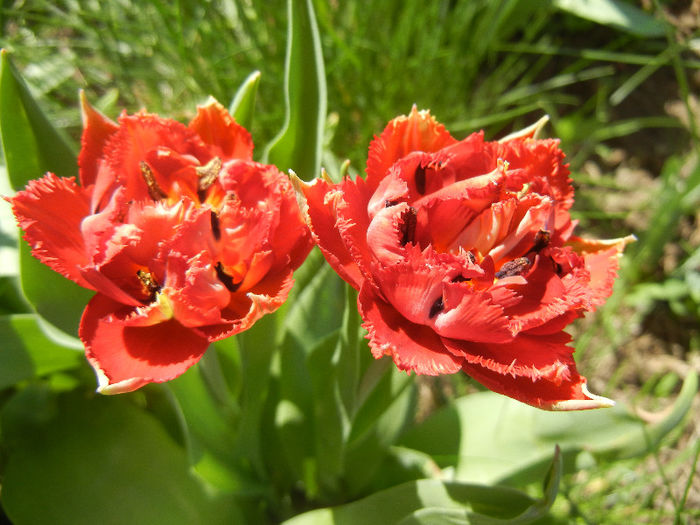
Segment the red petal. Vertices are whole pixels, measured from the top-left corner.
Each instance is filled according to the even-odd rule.
[[[196,331],[211,340],[218,340],[243,331],[249,328],[264,315],[271,313],[278,309],[286,300],[294,282],[292,269],[287,270],[276,274],[268,275],[250,291],[246,293],[237,292],[231,294],[231,301],[221,314],[223,323],[215,325],[198,327]]]
[[[536,140],[528,138],[511,140],[503,143],[488,143],[493,150],[495,156],[509,162],[509,170],[522,170],[517,179],[513,179],[512,184],[509,188],[514,191],[519,191],[524,181],[530,184],[530,191],[553,197],[562,211],[568,210],[573,203],[574,192],[569,175],[568,165],[564,161],[565,156],[559,147],[559,139]],[[563,224],[557,224],[558,229],[562,228]]]
[[[493,154],[491,145],[492,143],[484,141],[484,132],[480,131],[471,134],[464,139],[451,145],[440,152],[443,157],[442,164],[442,177],[447,185],[454,182],[488,174],[499,168],[497,156]]]
[[[221,310],[227,306],[230,301],[230,292],[223,283],[219,280],[212,264],[211,255],[207,252],[203,252],[191,258],[175,253],[168,258],[166,283],[160,292],[166,295],[170,303],[174,317],[184,326],[191,327],[221,323]]]
[[[560,383],[568,379],[576,370],[572,355],[575,350],[566,344],[572,339],[567,333],[560,332],[544,336],[532,336],[521,334],[510,342],[505,344],[481,343],[450,338],[443,338],[443,343],[448,350],[457,356],[463,357],[466,362],[484,367],[489,370],[505,375],[515,377],[527,377],[533,380],[547,379],[556,383]]]
[[[407,227],[406,215],[411,213],[408,203],[401,203],[394,206],[384,208],[374,215],[366,231],[366,241],[369,251],[379,264],[385,266],[391,266],[404,260],[406,256],[406,242],[402,242],[403,233],[402,229]],[[411,239],[411,244],[415,239]]]
[[[566,317],[572,320],[579,316],[579,311],[589,309],[590,290],[587,285],[588,273],[584,268],[575,268],[568,274],[560,277],[555,271],[552,260],[547,256],[536,258],[534,266],[527,275],[526,283],[522,285],[515,283],[508,286],[520,296],[521,300],[507,309],[506,313],[511,319],[511,330],[515,333],[536,328],[557,319],[563,322],[563,316],[569,312],[574,312]]]
[[[601,305],[611,295],[619,264],[619,259],[626,245],[636,240],[633,235],[622,238],[607,240],[591,240],[572,237],[568,243],[576,252],[584,256],[585,265],[590,274],[589,287],[591,291],[591,301],[593,306]]]
[[[190,155],[201,164],[205,164],[212,158],[212,154],[195,132],[176,121],[141,112],[135,115],[122,115],[119,120],[119,130],[110,137],[105,146],[105,157],[112,173],[116,174],[115,185],[120,184],[126,187],[129,199],[142,200],[151,200],[142,173],[141,164],[148,156],[150,152],[162,148],[173,150],[182,155]]]
[[[558,384],[545,380],[535,380],[525,377],[514,377],[489,370],[476,365],[466,363],[463,367],[463,371],[488,389],[541,409],[557,411],[580,410],[609,407],[614,406],[614,402],[606,398],[592,394],[588,391],[585,378],[576,373],[567,381]]]
[[[32,254],[55,271],[84,287],[94,289],[80,274],[80,267],[89,264],[90,260],[85,250],[85,242],[81,233],[81,222],[89,213],[89,193],[78,186],[73,178],[60,178],[50,173],[40,179],[30,181],[25,190],[19,192],[9,200],[19,226],[24,232],[24,238],[32,248]]]
[[[402,116],[392,119],[379,137],[375,137],[370,145],[367,166],[367,181],[372,190],[377,187],[380,181],[386,174],[388,168],[398,160],[410,153],[415,151],[434,152],[457,142],[444,127],[426,110],[420,111],[414,106],[409,116]]]
[[[390,355],[399,369],[407,371],[413,371],[418,374],[437,375],[459,371],[462,360],[446,351],[440,339],[431,328],[410,322],[391,306],[376,296],[372,287],[365,284],[361,289],[358,299],[358,306],[364,322],[363,327],[367,329],[370,347],[375,358]]]
[[[98,293],[90,302],[83,313],[79,333],[86,349],[86,356],[96,372],[99,383],[98,392],[109,394],[132,391],[150,382],[163,382],[179,376],[200,359],[209,344],[207,338],[201,336],[172,319],[168,321],[148,326],[128,326],[125,322],[125,318],[134,311]]]
[[[223,160],[236,159],[251,160],[253,152],[253,142],[249,132],[237,123],[224,107],[213,99],[207,105],[198,107],[197,114],[189,124],[189,128],[196,132],[208,146],[212,146],[211,150],[214,156],[218,156]]]
[[[467,341],[478,341],[492,343],[502,343],[512,340],[512,336],[509,326],[509,321],[500,305],[494,304],[489,294],[470,290],[468,286],[449,286],[445,288],[444,300],[444,310],[436,315],[434,319],[434,327],[436,332],[443,337],[456,338]]]
[[[78,163],[80,167],[80,181],[82,186],[85,187],[95,182],[103,153],[104,148],[108,138],[118,130],[118,125],[95,109],[89,104],[82,90],[80,95],[82,110],[83,131],[81,141],[81,149],[78,159]]]
[[[358,215],[359,226],[349,220],[338,219],[338,208],[347,206],[344,197],[343,188],[349,188],[354,182],[347,180],[339,185],[334,185],[322,179],[315,179],[312,184],[301,183],[297,184],[305,196],[308,216],[312,233],[321,251],[329,263],[338,274],[355,288],[359,290],[364,278],[340,231],[354,228],[361,235],[366,235],[366,213]]]
[[[579,375],[572,357],[573,349],[566,344],[570,339],[569,335],[562,332],[540,337],[518,336],[512,343],[501,345],[472,343],[450,339],[443,339],[445,346],[456,355],[464,357],[463,371],[490,389],[539,408],[554,410],[574,410],[609,406],[613,404],[610,400],[590,394],[585,387],[586,380]]]

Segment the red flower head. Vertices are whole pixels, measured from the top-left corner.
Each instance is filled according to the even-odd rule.
[[[13,211],[36,258],[76,283],[97,292],[84,311],[79,330],[89,360],[97,374],[101,393],[131,392],[149,382],[160,382],[175,378],[200,359],[210,343],[249,328],[258,318],[278,308],[285,300],[292,285],[292,272],[301,264],[311,248],[311,240],[297,206],[295,194],[287,178],[274,167],[252,162],[253,144],[249,134],[215,100],[200,108],[188,126],[143,112],[121,116],[117,124],[105,118],[83,101],[84,127],[80,157],[80,183],[50,174],[30,183],[11,200]]]
[[[587,241],[571,236],[575,225],[569,216],[574,194],[557,140],[535,140],[535,134],[544,122],[497,142],[486,142],[480,132],[458,142],[427,112],[414,109],[409,116],[396,117],[370,146],[366,179],[345,180],[337,185],[320,178],[309,184],[295,182],[306,198],[308,218],[314,236],[325,257],[342,278],[359,290],[358,304],[375,358],[390,354],[399,369],[433,375],[463,371],[492,390],[544,409],[568,410],[610,406],[612,401],[588,393],[585,379],[578,374],[564,328],[576,318],[600,305],[611,292],[621,250],[630,238],[607,241]]]

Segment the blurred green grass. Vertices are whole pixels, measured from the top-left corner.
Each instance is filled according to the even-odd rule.
[[[700,29],[689,2],[592,2],[589,12],[573,14],[571,1],[457,0],[319,1],[315,2],[324,52],[328,86],[327,165],[331,170],[338,159],[350,158],[352,172],[362,172],[369,140],[395,115],[408,112],[414,103],[431,111],[458,138],[482,127],[493,138],[530,123],[546,112],[551,116],[550,134],[560,137],[570,162],[577,193],[576,215],[584,231],[611,238],[634,232],[640,240],[628,249],[614,297],[598,315],[577,326],[578,359],[596,391],[656,410],[668,404],[685,370],[700,367],[700,153],[698,89],[700,82]],[[14,60],[54,121],[78,142],[80,127],[77,93],[82,88],[99,108],[114,118],[123,109],[133,112],[142,107],[183,120],[193,115],[195,105],[211,94],[227,106],[238,85],[255,69],[262,73],[252,131],[258,154],[279,129],[284,115],[282,92],[286,23],[285,1],[238,0],[208,1],[122,0],[3,0],[0,45],[12,51]],[[556,509],[563,523],[690,523],[700,518],[700,483],[695,475],[699,437],[698,415],[650,458],[625,464],[589,465],[569,480]],[[633,5],[646,7],[620,20],[607,9]]]

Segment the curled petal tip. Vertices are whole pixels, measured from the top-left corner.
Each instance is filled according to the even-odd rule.
[[[535,123],[523,129],[514,132],[500,139],[498,142],[503,143],[513,140],[518,139],[531,138],[536,140],[539,136],[540,132],[549,120],[549,115],[544,115]]]
[[[92,365],[98,380],[98,387],[95,392],[105,395],[112,395],[134,391],[150,381],[148,381],[141,378],[132,378],[115,383],[111,383],[104,371],[93,363]]]
[[[295,190],[298,194],[301,193],[303,194],[303,191],[312,185],[300,179],[294,171],[290,169],[288,173],[288,176]]]
[[[585,382],[581,386],[582,392],[588,399],[576,399],[560,401],[553,404],[549,409],[555,411],[564,411],[583,410],[601,408],[610,408],[616,405],[613,400],[593,394],[589,391]]]
[[[340,170],[340,176],[341,180],[343,179],[347,176],[349,176],[348,172],[351,163],[350,159],[345,159],[341,165]]]
[[[215,98],[211,95],[209,95],[206,100],[200,107],[206,108],[210,106],[216,106],[220,105],[220,104],[216,98]]]
[[[108,126],[116,128],[117,124],[91,105],[88,100],[84,90],[80,88],[79,93],[79,97],[81,108],[81,114],[83,127],[86,128],[91,121],[97,122],[102,121]]]

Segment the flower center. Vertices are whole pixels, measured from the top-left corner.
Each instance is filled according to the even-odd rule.
[[[148,298],[148,303],[155,301],[156,295],[160,290],[161,288],[152,273],[148,270],[138,269],[136,274],[141,283],[142,289],[143,294]]]

